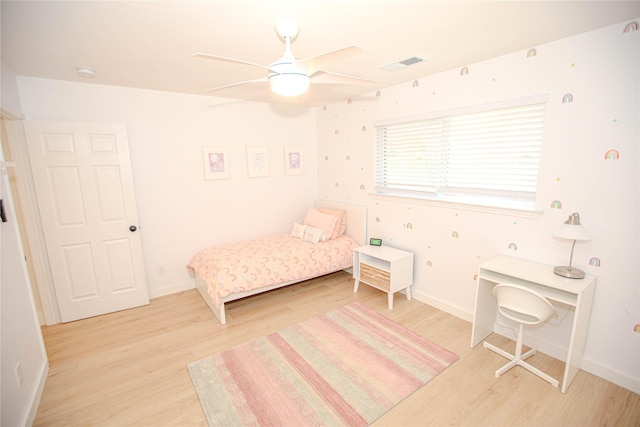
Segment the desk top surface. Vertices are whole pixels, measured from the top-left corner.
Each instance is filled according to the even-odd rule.
[[[581,293],[593,283],[595,282],[596,277],[591,275],[587,275],[582,279],[572,279],[563,277],[558,275],[553,272],[553,266],[501,255],[493,258],[485,262],[480,265],[480,274],[482,277],[482,270],[493,272],[532,282],[564,291],[577,294]]]

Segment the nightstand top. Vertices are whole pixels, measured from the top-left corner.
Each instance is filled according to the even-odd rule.
[[[387,246],[377,246],[365,245],[354,249],[354,251],[377,258],[382,259],[388,261],[393,261],[398,259],[402,259],[408,257],[413,257],[413,253],[406,251],[394,248]]]

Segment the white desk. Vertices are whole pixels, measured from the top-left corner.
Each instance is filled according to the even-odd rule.
[[[471,338],[471,348],[480,343],[493,332],[496,319],[497,307],[495,299],[492,294],[492,289],[496,284],[505,282],[523,285],[534,289],[552,301],[560,302],[575,308],[571,335],[568,345],[568,349],[561,391],[565,393],[581,366],[587,333],[596,280],[594,276],[586,275],[585,279],[570,279],[559,276],[553,273],[553,266],[545,265],[505,256],[498,256],[481,264],[478,271],[475,307]]]

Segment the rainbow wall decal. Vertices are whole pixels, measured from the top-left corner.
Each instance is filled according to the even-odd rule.
[[[529,58],[531,58],[537,56],[537,50],[535,48],[531,48],[527,53],[526,57]]]
[[[636,324],[634,327],[634,332],[639,333],[640,333],[640,324]]]
[[[419,86],[419,84],[418,80],[414,80],[412,86],[413,88],[414,86],[414,88]]]
[[[559,200],[555,200],[551,202],[550,208],[553,209],[562,209],[562,204]]]
[[[609,150],[605,153],[605,160],[618,160],[619,158],[619,153],[617,150],[613,149]]]
[[[625,26],[623,33],[625,33],[633,31],[638,31],[640,27],[638,22],[637,21],[633,21],[631,22]]]
[[[459,238],[459,235],[457,231],[453,231],[452,233],[452,237],[455,238]]]
[[[426,264],[428,266],[426,267],[431,267],[433,266],[432,261],[428,260]]]
[[[517,251],[517,249],[518,249],[516,244],[512,242],[508,245],[508,249],[512,250]]]
[[[565,103],[572,103],[573,101],[573,95],[570,93],[568,93],[563,96],[562,101],[563,105]]]
[[[328,161],[329,160],[328,155],[325,155],[325,161]]]
[[[408,222],[410,223],[407,223],[405,227],[408,229],[412,229],[413,227],[412,223]]]
[[[363,184],[360,185],[360,190],[365,190],[365,185]]]
[[[347,99],[347,104],[352,104],[352,99],[350,98]]]
[[[378,217],[376,217],[375,220],[376,223],[380,223],[380,218]]]
[[[381,96],[381,92],[379,91],[380,90],[376,91],[376,97],[380,97]]]
[[[597,257],[592,257],[589,261],[589,265],[597,267],[599,267],[601,266],[601,262],[600,259],[596,258]]]
[[[469,73],[468,67],[464,67],[460,70],[460,74],[461,76],[468,75]]]
[[[339,133],[339,131],[337,128],[334,133],[336,135],[340,134]]]
[[[366,132],[367,129],[365,125],[363,125],[362,128],[362,132]]]

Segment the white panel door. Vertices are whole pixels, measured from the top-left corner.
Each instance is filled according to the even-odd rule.
[[[25,130],[31,165],[55,290],[62,321],[67,322],[148,304],[149,299],[144,267],[131,171],[126,126],[117,124],[44,122],[26,121]]]

